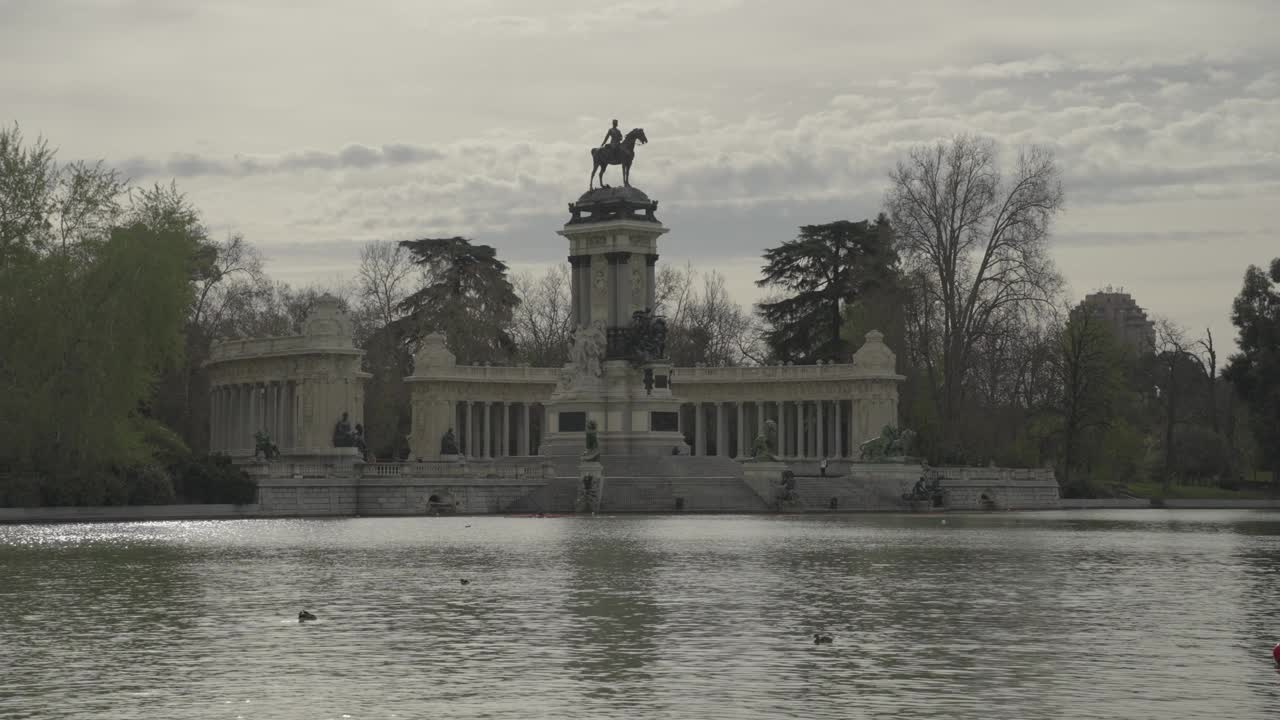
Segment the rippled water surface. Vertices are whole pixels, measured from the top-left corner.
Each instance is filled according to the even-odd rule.
[[[947,516],[738,517],[458,518],[236,521],[0,526],[0,718],[858,718],[1280,718],[1280,677],[1268,654],[1280,635],[1280,513],[1152,510]],[[834,645],[813,646],[814,631],[834,634]],[[320,619],[300,626],[295,616],[305,607]]]

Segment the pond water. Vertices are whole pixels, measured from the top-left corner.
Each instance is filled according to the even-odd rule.
[[[501,517],[218,521],[0,526],[0,718],[780,718],[1280,718],[1280,678],[1269,651],[1280,638],[1280,513],[1140,510],[931,516],[918,515],[505,518]],[[833,645],[814,646],[813,632],[833,634]],[[319,616],[315,623],[297,623],[302,608]]]

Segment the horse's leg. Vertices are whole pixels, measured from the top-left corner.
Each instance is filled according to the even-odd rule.
[[[631,163],[628,161],[622,165],[622,171],[624,182],[624,187],[630,187],[629,182],[629,171]]]
[[[603,177],[604,174],[607,169],[608,165],[607,161],[600,165],[600,169],[599,178],[602,188],[607,187],[604,182]]]

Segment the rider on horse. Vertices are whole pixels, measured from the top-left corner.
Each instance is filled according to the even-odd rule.
[[[618,120],[614,119],[611,128],[607,130],[606,135],[600,146],[611,145],[608,151],[612,157],[617,157],[617,151],[620,147],[623,137],[622,133],[618,127]]]

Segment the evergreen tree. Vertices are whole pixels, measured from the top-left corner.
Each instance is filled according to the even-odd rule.
[[[1271,470],[1273,482],[1280,486],[1280,258],[1274,258],[1270,264],[1269,273],[1256,266],[1250,266],[1246,271],[1242,290],[1233,303],[1232,322],[1239,329],[1238,341],[1239,353],[1232,356],[1224,374],[1242,398],[1249,403],[1251,424],[1265,465]]]
[[[460,363],[508,361],[516,349],[509,331],[515,309],[520,301],[507,278],[507,265],[496,258],[495,248],[485,245],[474,245],[464,237],[407,240],[400,244],[411,252],[413,263],[424,270],[425,286],[407,297],[399,306],[405,315],[391,326],[402,342],[412,345],[431,331],[446,334],[449,347]]]
[[[892,234],[887,217],[882,214],[874,221],[839,221],[822,225],[803,225],[797,238],[765,251],[766,264],[762,269],[763,278],[756,282],[759,287],[778,287],[789,294],[778,300],[759,303],[759,311],[768,326],[763,337],[775,359],[804,364],[820,359],[847,360],[852,344],[841,333],[845,309],[893,275],[897,260],[892,244]]]

